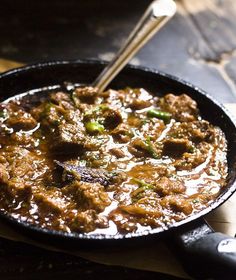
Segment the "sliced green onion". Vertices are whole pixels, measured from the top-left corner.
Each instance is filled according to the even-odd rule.
[[[50,119],[50,123],[57,126],[60,122],[62,117],[61,115],[61,111],[59,115],[59,108],[60,110],[59,106],[51,102],[48,102],[45,106],[43,110],[40,114],[40,116],[39,116],[41,120],[45,118],[46,118]],[[54,118],[54,120],[51,116],[55,114],[51,111],[54,109],[55,110],[57,117],[57,119]]]
[[[72,101],[73,101],[73,102],[75,106],[75,107],[79,107],[80,101],[78,97],[76,95],[75,91],[73,91],[70,96]]]
[[[94,121],[95,122],[87,122],[85,125],[85,127],[86,129],[89,134],[93,134],[102,133],[104,130],[104,126],[100,124],[99,123]]]
[[[133,181],[139,185],[139,188],[138,188],[131,193],[132,197],[134,198],[140,195],[140,193],[144,192],[145,190],[149,190],[154,189],[154,186],[145,182],[145,181],[140,180],[136,178],[133,178]]]
[[[154,148],[151,142],[150,137],[147,137],[145,142],[146,144],[146,146],[147,150],[154,159],[158,159],[159,157]]]
[[[151,109],[147,111],[147,116],[153,118],[157,118],[162,120],[166,123],[168,123],[170,120],[172,116],[171,113],[163,111],[161,111],[157,109]]]
[[[110,109],[108,105],[104,104],[100,104],[98,108],[100,109],[98,110],[105,111]]]
[[[49,114],[52,107],[56,107],[54,106],[56,105],[51,102],[47,102],[49,103],[46,103],[44,108],[40,115],[41,118],[43,118]]]
[[[153,189],[154,187],[154,186],[150,184],[145,182],[145,181],[137,179],[138,178],[133,178],[133,181],[139,185],[139,187],[144,187],[146,189]]]
[[[188,150],[189,153],[194,153],[196,150],[194,146],[190,146]]]
[[[4,109],[0,111],[0,118],[5,118],[3,119],[7,118],[7,111],[8,110]]]

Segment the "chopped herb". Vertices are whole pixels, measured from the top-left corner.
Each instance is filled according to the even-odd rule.
[[[141,122],[141,126],[142,126],[150,122],[150,119],[144,118],[146,119],[142,119]]]
[[[151,140],[149,136],[146,138],[145,144],[146,143],[147,150],[151,155],[154,159],[158,159],[159,157],[155,150],[155,147],[154,149],[152,142],[151,144]]]
[[[7,111],[8,110],[4,109],[0,111],[0,118],[6,119],[8,115],[7,112]]]
[[[147,116],[151,118],[157,118],[163,120],[165,123],[169,123],[172,116],[169,112],[161,111],[157,109],[151,109],[147,111]]]
[[[76,107],[78,107],[80,103],[80,102],[78,98],[75,93],[75,91],[73,91],[70,96],[71,96],[71,99]]]
[[[87,163],[87,160],[83,160],[83,159],[79,161],[79,166],[82,167],[86,167]]]
[[[146,189],[150,189],[154,188],[154,186],[150,184],[145,182],[145,181],[137,179],[138,178],[133,178],[133,181],[139,185],[141,187],[145,187]]]
[[[87,122],[85,125],[85,127],[87,131],[89,134],[93,134],[102,133],[104,130],[104,126],[98,123],[99,122],[92,121],[94,122],[90,121],[92,122]]]
[[[45,118],[49,113],[50,115],[50,111],[53,106],[54,106],[56,105],[51,102],[49,102],[45,105],[44,109],[40,115],[40,118]]]
[[[137,198],[138,195],[146,190],[149,190],[154,189],[154,186],[150,184],[149,184],[144,181],[134,178],[133,177],[133,181],[139,185],[139,188],[138,188],[131,193],[131,194],[133,198]]]
[[[62,113],[62,108],[59,106],[51,102],[47,102],[49,103],[45,104],[44,110],[40,113],[40,120],[47,119],[50,123],[51,124],[55,126],[58,126],[63,118]]]
[[[188,150],[189,153],[194,153],[196,149],[195,148],[194,146],[190,146]]]
[[[104,104],[102,104],[98,106],[99,110],[104,111],[108,110],[109,109],[110,109],[108,105]]]

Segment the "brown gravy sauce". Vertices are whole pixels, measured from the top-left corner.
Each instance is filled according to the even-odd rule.
[[[44,228],[53,229],[61,231],[91,234],[110,234],[138,232],[153,228],[164,227],[185,219],[209,206],[221,192],[226,183],[227,171],[226,153],[227,145],[223,131],[201,118],[196,102],[185,94],[179,96],[169,93],[162,97],[154,96],[144,89],[109,90],[100,94],[92,87],[79,88],[73,87],[68,92],[55,89],[12,98],[0,104],[0,210],[11,214],[15,219],[28,222]]]

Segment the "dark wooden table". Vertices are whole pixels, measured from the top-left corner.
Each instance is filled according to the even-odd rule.
[[[150,1],[146,0],[132,0],[122,1],[102,0],[98,1],[94,0],[81,1],[75,0],[43,0],[39,1],[21,0],[1,0],[0,17],[0,71],[12,66],[8,60],[24,63],[31,63],[39,61],[96,58],[109,60],[119,48]],[[231,103],[236,101],[236,0],[183,0],[178,2],[178,13],[172,21],[156,36],[140,52],[130,63],[155,68],[182,78],[204,89],[223,103]],[[7,279],[70,279],[92,279],[96,278],[125,279],[177,279],[173,277],[157,273],[141,271],[119,267],[107,266],[93,263],[80,258],[48,251],[24,244],[0,239],[0,279]]]

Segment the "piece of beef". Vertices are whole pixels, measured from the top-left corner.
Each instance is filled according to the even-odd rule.
[[[14,129],[14,131],[25,130],[30,130],[36,127],[37,123],[37,121],[33,118],[31,114],[26,112],[22,110],[18,110],[17,112],[11,112],[6,122],[7,126],[8,126]]]
[[[128,88],[124,91],[119,91],[121,95],[123,92],[124,96],[124,106],[129,107],[133,110],[140,110],[148,107],[152,105],[155,98],[149,93],[145,90],[141,88],[139,89],[134,89]]]
[[[159,100],[159,104],[160,108],[164,111],[166,111],[172,114],[172,117],[178,121],[185,122],[193,121],[197,119],[198,113],[197,103],[191,98],[187,95],[183,94],[179,96],[171,94],[168,94]]]
[[[107,228],[109,225],[108,220],[106,217],[98,215],[96,211],[91,209],[79,213],[75,215],[75,217],[68,221],[71,229],[76,232],[89,232],[93,231],[97,228]]]
[[[69,94],[62,92],[58,92],[50,94],[50,98],[51,102],[58,105],[62,107],[66,110],[73,110],[74,108],[71,98],[70,98]]]
[[[7,183],[9,178],[9,174],[6,169],[6,167],[2,164],[0,164],[0,184],[5,184]]]
[[[56,104],[58,105],[62,102],[60,101],[65,101],[70,102],[71,99],[70,98],[68,94],[60,91],[59,92],[55,92],[50,94],[50,100]]]
[[[93,104],[98,93],[98,92],[97,88],[91,87],[81,87],[83,88],[78,88],[74,91],[72,95],[74,100],[77,104],[81,102],[82,103],[84,103]]]
[[[207,121],[202,120],[200,121],[195,121],[189,124],[187,128],[188,131],[193,142],[198,143],[202,141],[205,141],[210,143],[214,142],[215,138],[219,137],[218,136],[217,134],[219,133],[218,129],[212,125]]]
[[[163,121],[164,120],[160,120],[156,118],[154,119],[145,120],[140,126],[139,130],[143,135],[146,138],[150,138],[154,141],[156,141],[161,134],[165,128],[166,127]]]
[[[206,160],[209,155],[210,149],[211,149],[209,143],[204,142],[200,142],[202,143],[199,143],[193,153],[184,153],[181,158],[177,158],[173,165],[175,166],[176,170],[191,170],[195,168],[206,161]]]
[[[185,215],[189,215],[192,213],[193,209],[191,202],[191,201],[182,195],[180,194],[171,194],[173,195],[168,195],[162,198],[160,203],[163,208],[168,209],[177,213],[180,212],[180,213],[184,213]]]
[[[114,140],[119,142],[121,143],[125,143],[129,142],[133,135],[131,131],[130,132],[130,128],[127,124],[123,123],[120,123],[115,129],[111,131],[111,135],[113,136]]]
[[[160,221],[163,214],[160,204],[160,199],[153,197],[146,197],[133,204],[125,205],[121,205],[116,209],[110,213],[109,217],[114,221],[118,228],[122,232],[131,232],[137,230],[137,223],[143,226],[147,226],[156,227],[161,226]]]
[[[185,192],[186,188],[182,183],[176,180],[172,180],[166,177],[161,177],[155,184],[154,189],[159,195],[164,196],[172,194],[180,194]]]
[[[66,112],[64,108],[63,107],[52,103],[48,101],[46,101],[37,106],[38,107],[33,107],[30,112],[35,119],[40,122],[40,123],[43,128],[47,128],[48,131],[52,130],[54,127],[58,126],[63,118],[64,113]]]
[[[170,137],[177,138],[186,138],[190,140],[195,143],[198,143],[204,141],[211,143],[214,142],[215,138],[216,138],[218,133],[219,133],[217,128],[212,125],[207,121],[203,120],[200,121],[196,120],[198,121],[188,122],[178,123],[174,123],[170,129],[167,135]]]
[[[148,155],[147,148],[146,144],[140,139],[135,139],[129,144],[128,149],[128,151],[133,155],[136,157],[144,157]]]
[[[117,157],[115,158],[121,158],[125,157],[125,152],[121,149],[117,148],[113,148],[108,151],[113,155]]]
[[[63,203],[63,201],[61,197],[59,195],[59,198],[56,192],[51,192],[48,190],[41,189],[40,192],[34,193],[33,198],[35,202],[39,208],[39,211],[44,215],[52,214],[57,215],[61,214],[62,213],[64,208],[65,208],[66,203]]]
[[[180,157],[183,153],[188,152],[190,152],[193,148],[192,144],[191,143],[188,139],[180,138],[168,138],[163,141],[163,155],[167,155],[173,157]]]
[[[122,123],[123,120],[122,119],[121,113],[117,110],[108,109],[110,110],[106,110],[103,114],[104,120],[103,125],[104,123],[105,128],[109,129],[113,129],[117,127],[118,125]]]
[[[105,192],[105,187],[98,183],[92,183],[82,182],[78,180],[75,180],[67,186],[62,189],[63,193],[70,196],[72,200],[76,202],[79,208],[84,210],[93,209],[97,211],[98,212],[102,212],[109,204],[110,206],[111,201],[106,191]]]
[[[27,201],[31,196],[32,192],[32,188],[36,187],[43,178],[48,169],[43,158],[42,157],[33,152],[18,146],[6,146],[1,152],[1,156],[4,157],[5,155],[5,162],[1,164],[1,170],[7,170],[7,174],[3,172],[2,177],[2,181],[7,187],[5,191],[12,201]]]
[[[54,140],[51,144],[50,148],[53,153],[60,154],[80,154],[83,150],[86,140],[85,134],[85,130],[81,123],[77,122],[79,123],[73,124],[67,123],[65,124],[63,123],[59,125],[58,126],[55,130],[54,135]]]

